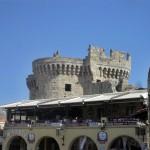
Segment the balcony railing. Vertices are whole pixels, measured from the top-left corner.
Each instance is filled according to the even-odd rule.
[[[126,120],[122,119],[115,119],[105,122],[101,122],[89,120],[79,120],[81,121],[73,120],[69,120],[61,121],[63,120],[57,121],[52,121],[48,120],[44,121],[25,121],[13,122],[9,122],[5,124],[6,129],[8,127],[15,127],[19,128],[24,127],[30,127],[28,128],[35,127],[65,127],[63,126],[68,127],[84,127],[82,126],[87,127],[118,127],[125,126],[123,127],[133,126],[137,126],[137,124],[138,120],[134,119],[131,120],[131,119]]]

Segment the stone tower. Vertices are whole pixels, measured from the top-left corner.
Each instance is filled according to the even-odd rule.
[[[95,94],[108,92],[121,91],[125,90],[128,85],[128,80],[131,69],[131,57],[126,53],[114,50],[110,50],[110,55],[111,56],[107,57],[103,48],[98,48],[94,46],[90,45],[88,49],[88,54],[85,59],[73,58],[68,58],[60,56],[58,52],[54,53],[53,57],[43,58],[35,60],[32,62],[33,73],[27,77],[27,85],[29,89],[30,93],[30,99],[36,99],[55,98],[59,98],[71,96],[80,96],[86,94]]]

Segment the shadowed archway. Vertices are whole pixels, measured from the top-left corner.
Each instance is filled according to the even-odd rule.
[[[93,140],[86,136],[81,136],[77,138],[72,142],[72,144],[70,150],[98,150],[96,145]]]
[[[107,150],[142,150],[140,144],[134,139],[130,137],[126,136],[121,136],[119,137],[114,140],[113,141],[111,144],[109,149]]]
[[[15,137],[14,136],[10,142],[10,144],[8,150],[27,150],[27,145],[25,141],[22,137],[18,136]]]
[[[54,138],[50,137],[43,137],[39,142],[37,145],[37,148],[35,149],[40,150],[60,150],[59,147],[58,143],[57,142]]]

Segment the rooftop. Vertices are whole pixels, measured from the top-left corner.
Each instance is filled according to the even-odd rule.
[[[69,104],[75,105],[78,104],[90,103],[105,102],[116,102],[116,101],[120,102],[136,100],[137,102],[137,99],[141,99],[146,103],[148,96],[147,90],[133,90],[131,91],[121,92],[109,93],[99,94],[91,95],[87,95],[75,97],[66,98],[56,99],[44,99],[28,100],[24,100],[13,103],[0,106],[2,108],[8,109],[12,108],[16,108],[33,107],[39,107],[54,106],[59,107],[57,106]]]

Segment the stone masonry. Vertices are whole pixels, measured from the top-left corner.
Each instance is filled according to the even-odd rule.
[[[52,56],[54,57],[44,58],[38,59],[33,61],[33,73],[27,77],[27,85],[30,91],[30,99],[45,99],[58,98],[75,96],[79,96],[87,94],[93,94],[106,93],[118,91],[123,91],[127,89],[128,85],[128,80],[131,69],[131,56],[128,54],[123,52],[117,51],[110,49],[110,57],[107,57],[103,48],[98,48],[94,46],[90,45],[88,49],[88,56],[85,57],[85,59],[71,58],[66,58],[59,55],[58,51]]]

